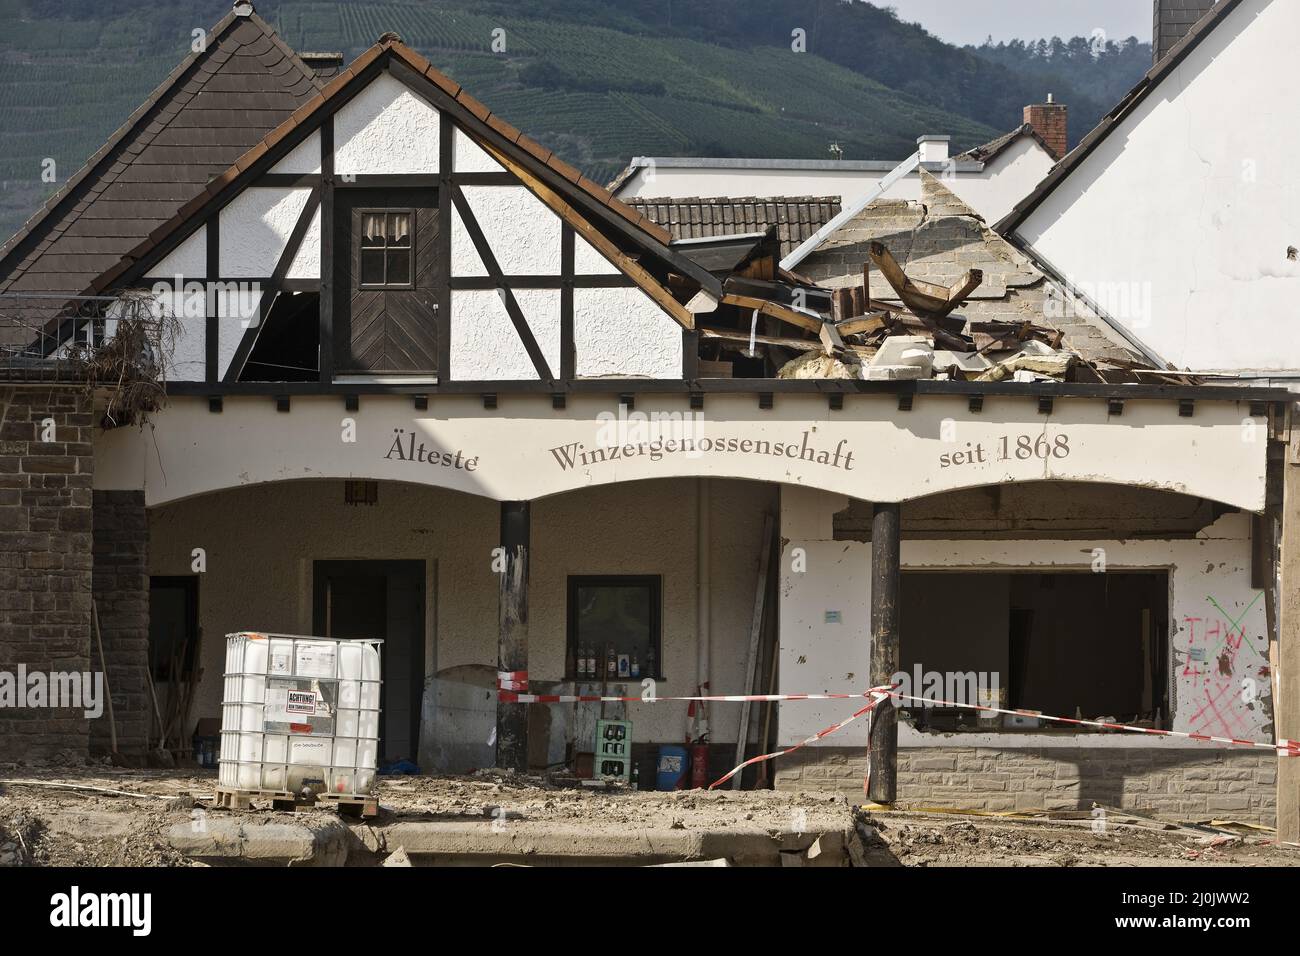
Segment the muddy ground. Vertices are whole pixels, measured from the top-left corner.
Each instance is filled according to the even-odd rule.
[[[1095,832],[1090,814],[1075,814],[1075,819],[1029,819],[912,812],[865,812],[836,794],[714,791],[647,792],[590,790],[564,780],[485,772],[469,777],[410,777],[380,778],[381,813],[374,826],[413,821],[527,820],[532,825],[580,826],[594,833],[661,829],[717,832],[758,828],[777,833],[858,830],[870,865],[936,866],[1125,866],[1148,865],[1221,866],[1300,865],[1300,847],[1277,846],[1272,831],[1243,828],[1193,828],[1110,813],[1103,832]],[[332,811],[302,810],[292,814],[259,807],[246,811],[210,808],[216,773],[179,770],[130,770],[104,767],[29,769],[0,772],[0,865],[129,866],[196,866],[168,842],[168,830],[201,814],[304,822],[337,819]]]

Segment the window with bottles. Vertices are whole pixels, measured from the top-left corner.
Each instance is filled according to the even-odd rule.
[[[662,679],[661,616],[661,578],[657,576],[571,576],[568,580],[567,627],[568,633],[567,665],[568,679],[582,681],[632,681],[647,678]]]
[[[360,210],[361,228],[359,239],[359,289],[410,289],[414,287],[415,268],[413,235],[414,211],[410,209],[388,209],[384,210]]]

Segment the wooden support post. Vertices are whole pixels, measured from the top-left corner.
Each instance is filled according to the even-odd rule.
[[[900,666],[899,621],[901,507],[898,503],[876,503],[873,512],[871,540],[871,637],[870,686],[888,685]],[[879,804],[891,804],[896,800],[897,778],[897,712],[891,700],[885,699],[871,712],[867,799]]]
[[[1278,739],[1300,740],[1300,420],[1300,408],[1293,408],[1291,414],[1290,442],[1284,462],[1282,517],[1280,611],[1275,709],[1275,717]],[[1300,757],[1278,757],[1277,762],[1277,828],[1279,842],[1300,843]]]
[[[528,646],[528,558],[530,531],[530,506],[528,502],[506,502],[501,504],[500,551],[496,558],[500,572],[498,687],[527,691]],[[498,701],[496,721],[496,766],[502,769],[527,770],[527,705]]]

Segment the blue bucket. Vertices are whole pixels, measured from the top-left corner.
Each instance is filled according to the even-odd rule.
[[[656,789],[660,791],[672,791],[677,789],[688,768],[688,754],[685,747],[674,745],[664,745],[659,748],[657,762]]]

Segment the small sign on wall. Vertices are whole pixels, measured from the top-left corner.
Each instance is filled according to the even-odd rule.
[[[842,623],[842,612],[839,610],[826,610],[824,613],[824,623],[829,624],[838,624]]]

